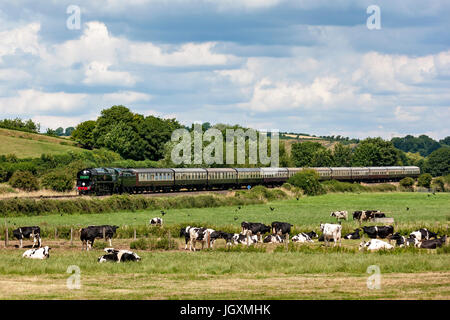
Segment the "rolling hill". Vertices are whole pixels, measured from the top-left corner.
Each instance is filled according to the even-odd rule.
[[[47,135],[37,134],[19,131],[0,128],[0,155],[14,154],[19,158],[40,157],[42,153],[49,154],[58,154],[65,153],[69,151],[84,151],[86,150],[75,146],[74,142],[70,140],[62,138],[46,136]]]

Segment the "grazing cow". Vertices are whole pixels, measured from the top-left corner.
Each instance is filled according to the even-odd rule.
[[[128,250],[119,250],[112,248],[105,248],[104,251],[108,253],[98,258],[98,262],[101,263],[109,261],[114,261],[118,263],[122,262],[133,261],[140,261],[141,259],[137,254]]]
[[[344,236],[344,239],[360,239],[360,234],[359,234],[361,230],[358,228],[356,229],[355,229],[353,233],[349,233]]]
[[[49,251],[52,249],[47,246],[37,249],[30,249],[24,252],[22,257],[33,259],[45,259],[49,258]]]
[[[383,239],[394,233],[394,229],[393,226],[363,226],[362,228],[364,233],[365,233],[372,239],[381,238]]]
[[[192,227],[188,226],[189,227],[183,228],[181,229],[180,234],[181,237],[184,236],[186,241],[185,250],[187,250],[187,243],[189,240],[190,247],[189,249],[191,252],[193,247],[193,251],[196,251],[195,246],[197,241],[200,241],[202,244],[202,249],[204,248],[204,244],[207,242],[208,234],[210,235],[215,232],[213,229],[200,228],[196,227]]]
[[[211,240],[212,243],[219,239],[223,239],[226,241],[226,245],[229,246],[231,246],[232,245],[233,237],[235,234],[221,231],[215,231],[210,234]]]
[[[251,231],[255,236],[258,232],[262,235],[271,231],[271,230],[270,226],[265,225],[261,223],[258,223],[246,222],[245,221],[241,223],[242,230],[242,234],[246,234],[246,231]]]
[[[422,228],[418,230],[411,233],[410,232],[410,237],[416,238],[419,241],[425,240],[429,240],[432,238],[438,239],[437,238],[437,234],[430,231],[425,228]]]
[[[348,211],[333,211],[335,212],[331,212],[331,217],[336,217],[337,221],[339,221],[339,219],[343,219],[348,220]]]
[[[312,243],[313,241],[309,234],[305,233],[300,233],[294,236],[293,236],[291,240],[294,242],[296,242],[303,243],[308,242]]]
[[[259,241],[257,235],[250,235],[250,233],[245,234],[247,235],[241,234],[234,234],[233,237],[233,242],[236,244],[244,244],[248,246],[256,243]]]
[[[438,247],[442,247],[442,245],[446,243],[447,236],[445,235],[439,239],[425,240],[422,241],[417,244],[417,247],[421,248],[430,249],[435,249]]]
[[[324,224],[320,224],[320,229],[322,232],[324,237],[325,245],[328,246],[328,241],[332,240],[333,242],[334,240],[334,246],[336,246],[338,240],[341,246],[341,236],[342,226],[339,224],[332,224],[326,223]]]
[[[355,211],[353,214],[353,220],[359,220],[360,222],[365,221],[369,221],[374,219],[375,218],[381,218],[385,217],[385,214],[380,212],[379,210],[366,210],[364,211]]]
[[[150,221],[150,224],[153,225],[162,226],[163,222],[163,219],[158,217],[154,217],[156,218],[152,218]]]
[[[411,246],[416,246],[419,242],[416,238],[412,237],[407,238],[403,236],[399,235],[401,234],[397,232],[391,236],[390,235],[389,240],[394,240],[396,241],[396,245],[400,247]]]
[[[13,237],[19,240],[20,242],[20,246],[18,247],[22,248],[23,246],[23,239],[25,238],[29,239],[33,236],[33,244],[32,248],[34,248],[36,244],[37,241],[39,249],[41,247],[40,228],[39,226],[32,226],[30,227],[20,227],[17,229],[13,230]]]
[[[264,238],[263,242],[266,243],[283,243],[285,241],[286,237],[285,235],[273,234],[272,235],[268,235],[268,236]]]
[[[85,228],[80,229],[80,239],[82,242],[82,251],[84,246],[87,250],[92,249],[93,243],[96,238],[101,239],[105,235],[105,240],[109,240],[110,247],[112,244],[111,240],[115,234],[117,229],[120,228],[117,226],[104,225],[100,226],[89,226]]]
[[[393,249],[394,247],[390,244],[384,241],[377,239],[372,239],[368,241],[367,242],[363,241],[360,243],[359,250],[363,250],[366,249],[370,251],[376,251],[381,249],[386,250]]]
[[[272,222],[271,226],[272,228],[272,233],[275,234],[279,233],[283,234],[287,234],[290,233],[292,225],[290,223],[282,222]]]

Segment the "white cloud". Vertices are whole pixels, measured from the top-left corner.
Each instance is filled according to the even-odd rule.
[[[111,85],[128,86],[132,86],[136,83],[136,79],[130,73],[122,71],[113,71],[109,70],[110,64],[108,63],[93,61],[85,68],[85,78],[82,82],[89,85]]]
[[[6,114],[29,115],[35,115],[44,112],[72,112],[79,109],[85,105],[87,94],[76,94],[61,92],[50,93],[43,92],[33,89],[28,89],[24,90],[20,90],[16,96],[8,97],[0,97],[0,112]]]
[[[42,50],[39,44],[38,35],[40,28],[40,23],[31,23],[15,29],[3,31],[0,32],[0,62],[2,62],[2,56],[15,54],[18,51],[20,51],[34,55],[38,55]]]
[[[147,101],[151,100],[152,96],[151,95],[139,92],[129,91],[120,91],[115,93],[105,94],[103,95],[102,99],[105,103],[114,104],[118,105],[121,104],[125,105],[140,101]]]

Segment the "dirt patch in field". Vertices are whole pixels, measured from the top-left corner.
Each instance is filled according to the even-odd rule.
[[[81,276],[81,290],[69,290],[66,286],[67,277],[57,276],[0,276],[0,299],[119,299],[300,299],[450,299],[450,272],[431,272],[406,274],[408,273],[382,275],[380,289],[367,289],[367,276],[356,276],[341,274],[331,274],[327,275],[319,274],[287,276],[279,275],[260,275],[244,274],[237,276],[222,276],[200,275],[193,277],[180,274],[174,275],[157,275],[135,274],[107,276]]]

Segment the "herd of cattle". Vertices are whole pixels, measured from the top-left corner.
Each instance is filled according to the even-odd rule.
[[[348,220],[348,211],[333,211],[330,216],[337,219],[339,223],[320,223],[321,237],[314,231],[299,233],[290,238],[292,223],[275,221],[269,226],[262,223],[241,222],[241,233],[230,233],[222,231],[218,231],[208,228],[188,226],[180,229],[180,237],[184,237],[186,251],[189,243],[189,251],[196,251],[196,243],[201,242],[202,250],[206,244],[208,248],[214,247],[214,243],[220,239],[225,240],[227,247],[236,244],[250,245],[258,243],[286,243],[290,241],[301,243],[313,243],[316,237],[320,241],[324,241],[326,247],[331,242],[341,245],[342,239],[361,239],[361,232],[369,237],[369,241],[362,241],[359,246],[360,250],[376,251],[382,249],[390,249],[395,248],[390,242],[395,240],[395,245],[399,247],[412,246],[420,248],[433,249],[440,247],[446,243],[447,236],[438,237],[438,235],[424,228],[411,232],[408,238],[395,231],[393,225],[381,226],[363,226],[349,233],[342,236],[342,227],[340,219]],[[23,245],[23,239],[33,239],[32,249],[26,251],[22,257],[37,259],[45,259],[49,257],[49,246],[41,247],[42,241],[40,236],[41,232],[39,226],[21,227],[13,231],[13,237],[19,240],[21,249]],[[82,249],[91,250],[95,239],[106,239],[112,247],[112,240],[119,226],[102,225],[100,226],[90,226],[80,229],[80,239],[82,243]],[[98,258],[98,262],[113,261],[119,262],[128,261],[140,261],[140,257],[136,253],[126,250],[119,250],[112,248],[105,248],[107,254]],[[377,210],[367,210],[363,211],[354,211],[352,220],[365,221],[370,221],[376,218],[384,218],[385,214]],[[150,225],[162,226],[163,218],[154,218],[150,220]],[[379,239],[387,239],[388,242]],[[34,249],[35,245],[39,248]]]

